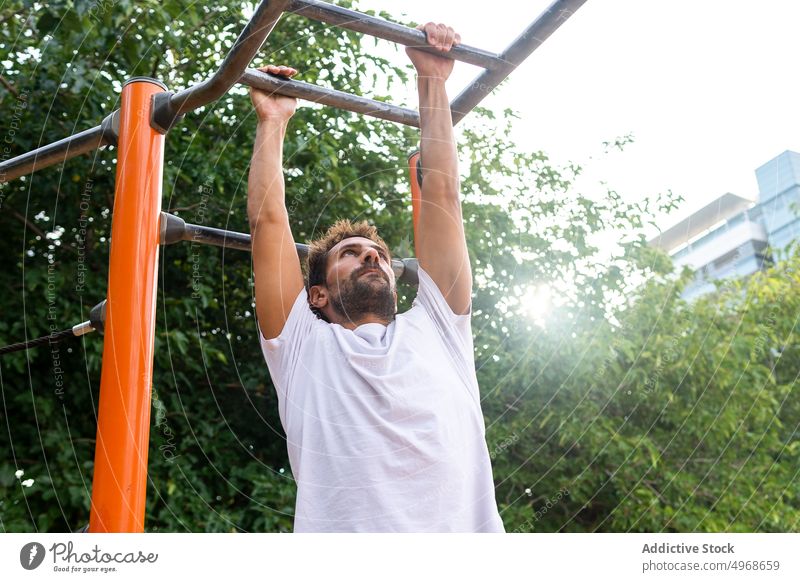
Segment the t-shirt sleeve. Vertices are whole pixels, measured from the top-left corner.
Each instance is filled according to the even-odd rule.
[[[259,337],[262,351],[275,387],[282,401],[287,397],[286,390],[291,383],[292,377],[297,366],[301,352],[305,343],[312,334],[315,327],[323,323],[310,309],[307,299],[307,292],[304,287],[298,295],[292,307],[282,330],[276,338],[265,339],[259,328]]]
[[[419,283],[418,292],[413,304],[422,307],[433,322],[454,361],[470,384],[474,384],[477,390],[477,380],[475,380],[475,370],[471,324],[472,306],[471,301],[467,314],[457,314],[453,312],[437,285],[420,266],[418,270]]]

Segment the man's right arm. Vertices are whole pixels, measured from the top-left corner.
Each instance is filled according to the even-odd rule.
[[[256,311],[261,332],[266,339],[273,339],[280,334],[296,299],[304,285],[300,264],[290,226],[285,203],[285,191],[282,167],[283,142],[287,126],[296,105],[295,99],[269,94],[262,91],[251,89],[251,96],[259,119],[248,181],[248,211],[252,240],[252,255],[255,283],[255,295]],[[293,69],[272,67],[262,69],[287,76],[294,75]]]

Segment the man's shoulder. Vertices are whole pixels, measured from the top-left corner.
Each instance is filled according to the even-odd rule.
[[[403,312],[396,315],[396,320],[418,326],[425,324],[432,323],[432,318],[428,309],[426,309],[422,301],[421,302],[417,296],[413,301],[410,308]]]

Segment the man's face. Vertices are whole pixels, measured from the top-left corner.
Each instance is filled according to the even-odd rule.
[[[327,286],[331,306],[340,318],[350,321],[356,321],[367,313],[390,320],[394,319],[396,311],[396,283],[389,256],[386,250],[375,242],[363,237],[351,237],[341,241],[328,252],[327,273]]]

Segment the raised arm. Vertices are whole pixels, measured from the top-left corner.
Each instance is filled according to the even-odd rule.
[[[252,239],[252,254],[255,282],[255,295],[256,311],[261,332],[266,339],[276,338],[283,328],[292,306],[303,286],[303,278],[285,204],[285,193],[282,166],[283,143],[288,123],[296,108],[296,99],[274,95],[251,88],[250,94],[258,117],[258,123],[248,182],[248,215]],[[297,73],[293,68],[269,66],[260,70],[289,77]]]
[[[448,98],[445,88],[445,83],[453,68],[453,60],[407,47],[406,52],[417,70],[421,135],[421,164],[423,168],[422,200],[417,231],[419,239],[416,244],[420,266],[428,273],[442,293],[453,312],[457,314],[468,314],[471,302],[472,275],[463,227],[460,198],[457,153]],[[453,29],[442,24],[430,23],[417,27],[425,32],[429,44],[445,52],[460,41],[460,36]]]

